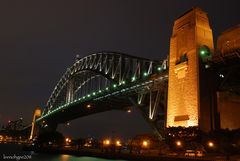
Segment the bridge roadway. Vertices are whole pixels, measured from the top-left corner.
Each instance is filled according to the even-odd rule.
[[[149,95],[150,108],[149,109],[149,118],[153,119],[158,105],[159,107],[160,98],[163,92],[167,90],[166,82],[168,74],[167,71],[167,60],[163,61],[156,61],[115,52],[98,52],[85,57],[76,59],[76,62],[69,68],[67,70],[55,87],[49,99],[41,117],[36,120],[36,123],[44,125],[63,123],[76,118],[94,113],[101,112],[113,109],[123,109],[129,106],[132,106],[132,103],[136,102],[140,104],[144,103],[145,95]],[[164,89],[160,87],[164,85]],[[166,102],[166,96],[164,101]],[[161,103],[165,105],[167,103]]]
[[[166,83],[162,90],[167,87],[166,86],[168,78],[168,71],[164,71],[157,74],[153,74],[143,81],[120,85],[114,88],[102,91],[94,96],[88,97],[87,96],[83,99],[77,99],[58,107],[41,117],[36,120],[37,123],[44,122],[45,123],[50,122],[55,124],[64,123],[71,120],[96,113],[117,109],[118,110],[126,110],[128,106],[133,106],[133,105],[130,99],[136,100],[136,103],[138,103],[137,100],[139,94],[148,94],[149,90],[154,91],[158,91],[162,83]],[[144,104],[143,102],[140,104]]]

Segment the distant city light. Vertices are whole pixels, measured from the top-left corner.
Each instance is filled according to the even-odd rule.
[[[219,77],[224,78],[224,75],[223,74],[219,74]]]

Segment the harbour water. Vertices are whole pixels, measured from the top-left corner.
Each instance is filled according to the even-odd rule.
[[[24,151],[22,149],[22,145],[10,144],[0,144],[0,161],[22,161],[20,160],[29,161],[27,160],[32,161],[114,161],[112,160],[105,159],[90,157],[82,157],[70,155],[62,154],[46,154]],[[127,161],[125,160],[113,160],[116,161]]]

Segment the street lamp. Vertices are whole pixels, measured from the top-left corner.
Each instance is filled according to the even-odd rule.
[[[147,148],[149,144],[148,141],[144,140],[143,139],[142,146],[146,148]]]
[[[71,139],[70,138],[66,138],[65,141],[67,143],[71,143]]]
[[[87,107],[89,110],[91,108],[91,104],[87,104],[86,108]]]
[[[182,145],[181,141],[176,141],[176,144],[178,147],[182,146]]]
[[[110,140],[106,139],[107,140],[104,140],[103,144],[106,145],[110,145]]]
[[[214,147],[214,144],[211,140],[210,142],[209,140],[208,145],[210,148]]]
[[[118,139],[116,142],[116,146],[121,146],[121,143]]]

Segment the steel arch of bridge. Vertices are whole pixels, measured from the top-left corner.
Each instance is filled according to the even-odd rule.
[[[138,57],[132,56],[125,54],[113,52],[99,52],[84,57],[80,59],[76,59],[76,62],[70,67],[66,71],[58,82],[53,91],[48,101],[43,115],[48,112],[53,110],[60,105],[69,103],[83,96],[84,97],[93,92],[98,90],[100,92],[104,90],[113,85],[116,86],[137,80],[145,79],[145,77],[151,75],[155,73],[159,70],[167,68],[167,61],[156,61]],[[95,84],[91,89],[89,86],[90,83]],[[101,82],[98,87],[96,84]],[[83,94],[78,95],[80,91]]]

